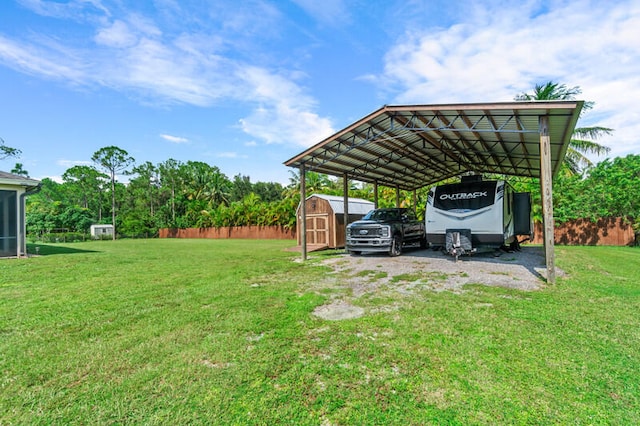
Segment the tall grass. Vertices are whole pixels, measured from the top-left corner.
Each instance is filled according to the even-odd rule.
[[[0,260],[0,424],[568,424],[640,424],[640,329],[640,251],[631,248],[557,247],[557,265],[567,273],[557,284],[533,293],[471,285],[462,294],[423,292],[411,297],[404,295],[356,299],[367,313],[363,318],[329,322],[311,315],[316,307],[349,290],[318,287],[329,271],[317,261],[338,254],[329,251],[304,264],[294,261],[297,255],[282,250],[292,242],[225,240],[123,240],[40,246],[38,258]]]

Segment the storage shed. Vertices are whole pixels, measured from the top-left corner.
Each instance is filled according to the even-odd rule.
[[[95,224],[90,226],[90,233],[92,239],[111,239],[113,235],[113,225],[109,224]]]
[[[345,247],[344,199],[342,196],[336,196],[320,194],[315,194],[306,198],[306,225],[307,243],[312,249],[331,248]],[[374,203],[363,199],[348,198],[348,223],[361,219],[364,215],[375,208]],[[301,222],[302,218],[299,205],[296,213],[297,221],[297,230],[302,229]],[[301,234],[297,231],[297,243],[301,246]]]

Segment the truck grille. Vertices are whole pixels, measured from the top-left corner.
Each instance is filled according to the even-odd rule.
[[[351,230],[351,238],[366,238],[377,237],[381,236],[381,227],[356,227]]]

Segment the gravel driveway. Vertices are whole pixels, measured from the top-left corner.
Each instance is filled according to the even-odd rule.
[[[347,289],[350,296],[336,297],[332,302],[317,309],[315,314],[326,319],[338,319],[351,318],[363,315],[364,310],[350,304],[348,299],[357,299],[365,295],[389,293],[412,295],[421,290],[463,292],[463,286],[470,284],[505,287],[525,291],[536,291],[545,285],[546,268],[543,247],[524,246],[521,251],[511,252],[501,252],[500,256],[495,256],[494,252],[477,253],[471,256],[463,256],[456,262],[454,258],[439,251],[407,248],[401,256],[397,257],[374,253],[355,256],[344,254],[330,257],[322,262],[335,271],[328,275],[326,282],[318,285],[329,287]],[[561,276],[563,271],[556,269],[556,273]]]

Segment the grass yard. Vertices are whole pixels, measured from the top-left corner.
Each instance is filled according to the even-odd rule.
[[[0,260],[0,424],[313,424],[640,424],[640,249],[614,247],[556,247],[557,264],[568,276],[536,293],[471,285],[463,293],[421,291],[411,298],[401,294],[353,300],[367,313],[358,319],[327,321],[312,315],[313,309],[329,301],[337,289],[319,290],[328,270],[319,263],[337,252],[313,253],[313,259],[303,264],[291,260],[300,256],[283,250],[291,241],[205,240],[167,240],[106,241],[39,246],[40,257]]]

